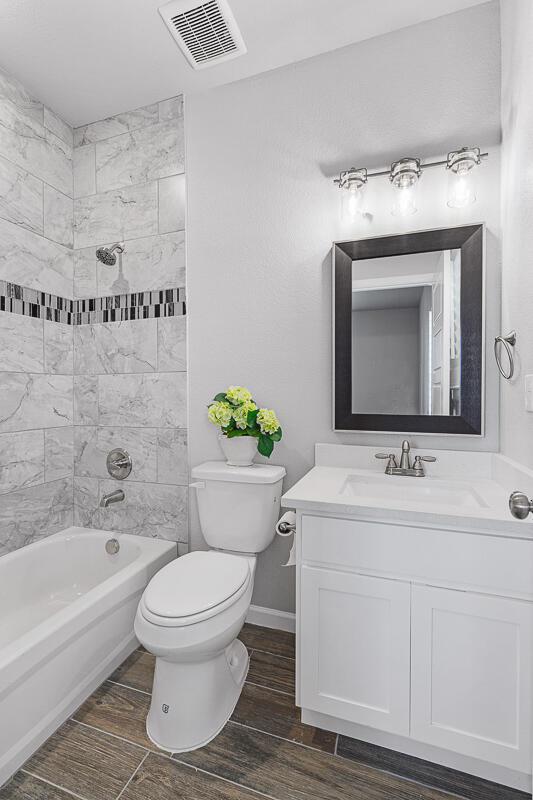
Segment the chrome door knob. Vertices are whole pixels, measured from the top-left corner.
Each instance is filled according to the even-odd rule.
[[[523,492],[515,491],[510,495],[509,502],[509,508],[513,516],[518,519],[526,519],[529,513],[533,513],[533,503]]]

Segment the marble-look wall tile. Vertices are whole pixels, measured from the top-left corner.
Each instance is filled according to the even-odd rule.
[[[183,129],[179,119],[175,119],[96,143],[96,174],[97,190],[101,192],[150,181],[183,172],[184,168],[184,152]]]
[[[26,115],[36,122],[43,123],[43,104],[39,101],[31,96],[24,86],[15,78],[0,70],[0,96],[2,96],[12,103]]]
[[[109,478],[106,465],[106,459],[109,452],[116,448],[124,448],[132,458],[132,472],[125,482],[137,481],[156,482],[157,476],[157,431],[153,428],[119,428],[88,426],[76,426],[75,431],[74,466],[74,474],[79,477]]]
[[[176,541],[188,541],[188,513],[187,509],[188,487],[182,486],[132,482],[122,486],[126,497],[123,502],[111,505],[107,509],[99,508],[96,515],[92,515],[93,525],[96,518],[101,529]],[[116,489],[117,482],[110,479],[99,481],[97,498]]]
[[[63,478],[72,476],[73,472],[73,427],[66,427],[64,428],[52,428],[44,431],[45,475],[45,481],[49,482]]]
[[[31,114],[15,106],[0,93],[0,153],[4,157],[66,194],[72,196],[72,148],[65,142],[34,119]]]
[[[74,425],[94,425],[98,424],[98,378],[95,376],[74,376],[73,383],[73,390],[74,392],[73,403]]]
[[[187,400],[186,385],[186,372],[133,375],[101,375],[98,380],[99,418],[100,424],[106,425],[129,426],[179,427],[186,427],[186,404]]]
[[[158,370],[162,372],[179,371],[185,371],[187,368],[187,357],[186,328],[187,320],[186,316],[181,316],[177,317],[159,318],[158,323]]]
[[[99,515],[100,511],[99,504],[100,500],[99,489],[99,481],[95,478],[84,478],[74,477],[73,496],[73,524],[80,527],[99,528]]]
[[[73,374],[73,338],[74,330],[73,326],[62,323],[44,321],[44,348],[45,364],[44,371],[48,373],[71,375]]]
[[[167,121],[171,119],[182,118],[183,116],[183,96],[179,95],[159,102],[159,121]]]
[[[119,280],[125,287],[125,293],[177,287],[185,285],[185,232],[179,232],[136,239],[126,242],[126,248],[122,258],[122,275],[120,275],[118,259],[115,267],[108,267],[98,262],[96,266],[99,295],[113,294]]]
[[[124,188],[74,200],[74,245],[77,249],[95,245],[137,237],[151,236],[157,232],[157,182]]]
[[[74,369],[76,374],[136,373],[157,371],[157,319],[141,320],[76,326],[74,329],[75,355]]]
[[[95,249],[94,247],[90,247],[74,251],[74,298],[78,299],[90,297],[96,297],[98,294]]]
[[[44,479],[44,438],[42,429],[30,431],[0,434],[0,494],[3,494],[42,483]]]
[[[178,230],[183,230],[185,227],[185,208],[186,204],[185,185],[185,174],[179,174],[159,180],[159,233],[165,233]]]
[[[69,297],[72,292],[73,262],[72,253],[68,248],[44,238],[9,222],[0,219],[0,279],[57,295]]]
[[[45,127],[65,142],[72,147],[73,145],[73,129],[62,119],[48,108],[44,106],[44,123]]]
[[[82,146],[148,126],[158,122],[158,104],[156,103],[132,111],[121,113],[109,118],[78,127],[74,131],[74,147]]]
[[[189,475],[187,441],[187,433],[186,429],[158,429],[157,452],[157,479],[159,483],[182,485],[187,486],[189,482]]]
[[[44,235],[49,238],[67,247],[73,248],[73,202],[71,198],[44,183]]]
[[[26,316],[0,311],[0,372],[25,372],[36,373],[43,372],[44,359],[43,348],[43,321]]]
[[[0,217],[8,221],[41,235],[43,234],[43,182],[0,156]]]
[[[96,193],[96,176],[95,145],[91,144],[75,149],[73,153],[73,175],[74,197],[78,198]]]
[[[18,549],[72,525],[73,516],[72,497],[72,479],[65,479],[43,484],[4,495],[0,504],[0,554]]]
[[[73,420],[72,377],[61,375],[41,375],[8,372],[0,374],[0,432],[7,432],[72,425]]]

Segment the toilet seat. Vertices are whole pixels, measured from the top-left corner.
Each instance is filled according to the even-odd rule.
[[[197,551],[183,556],[168,564],[153,577],[142,596],[139,607],[143,617],[155,625],[167,627],[180,627],[194,624],[210,618],[236,603],[248,588],[251,578],[249,560],[243,556],[213,551]]]

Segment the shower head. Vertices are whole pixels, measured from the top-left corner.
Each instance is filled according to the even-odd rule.
[[[96,256],[98,260],[102,263],[106,265],[111,266],[115,265],[116,261],[116,256],[114,251],[116,251],[120,254],[124,252],[124,246],[120,243],[116,243],[109,248],[103,247],[96,249]]]

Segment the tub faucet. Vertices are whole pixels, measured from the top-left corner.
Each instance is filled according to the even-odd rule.
[[[100,506],[106,508],[111,504],[122,501],[126,498],[122,489],[118,489],[114,491],[103,496],[100,502]]]

